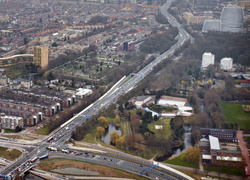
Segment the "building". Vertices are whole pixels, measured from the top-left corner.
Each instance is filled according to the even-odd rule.
[[[36,66],[40,66],[43,70],[44,69],[48,66],[48,46],[44,47],[40,46],[35,46],[34,49],[34,57],[33,62]]]
[[[0,75],[0,85],[6,86],[9,81],[9,79],[5,76],[7,75]]]
[[[153,96],[138,96],[136,97],[131,99],[130,101],[134,103],[137,109],[138,108],[142,108],[142,106],[151,102],[153,102],[153,98],[154,100]]]
[[[157,105],[168,107],[173,107],[178,110],[177,111],[175,114],[175,115],[184,116],[192,116],[193,114],[193,108],[190,106],[189,105],[186,98],[175,97],[167,96],[161,96],[157,103]],[[172,114],[168,113],[163,113],[160,115],[165,116],[173,116]]]
[[[242,160],[242,152],[237,149],[237,145],[235,143],[238,141],[236,135],[236,130],[228,129],[216,129],[204,128],[200,128],[200,135],[199,148],[201,149],[202,153],[202,162],[205,164],[210,164],[215,165],[219,163],[220,162],[226,161],[239,162]]]
[[[155,16],[153,15],[148,15],[147,17],[147,21],[150,26],[156,26],[157,24],[156,19],[155,21]]]
[[[220,68],[224,70],[231,70],[233,66],[233,60],[234,59],[230,58],[224,57],[226,58],[221,59],[220,64]]]
[[[250,74],[242,74],[241,77],[241,87],[250,87]]]
[[[0,124],[1,129],[15,129],[18,125],[21,128],[25,127],[24,126],[24,121],[23,117],[12,116],[6,115],[3,113],[1,113],[0,118]]]
[[[202,63],[201,67],[202,69],[206,69],[210,64],[213,65],[214,65],[215,57],[215,55],[210,52],[205,52],[202,57]]]
[[[243,9],[242,7],[232,6],[227,6],[229,7],[224,7],[222,11],[220,20],[221,22],[221,28],[220,30],[224,32],[241,32],[243,30],[243,26],[244,14]]]
[[[75,95],[77,99],[82,99],[82,98],[87,96],[91,94],[92,94],[93,91],[91,89],[87,89],[79,88],[76,90],[76,94]]]
[[[128,42],[123,42],[123,49],[124,51],[128,51]]]
[[[14,56],[0,58],[0,67],[5,67],[14,65],[24,63],[32,63],[33,61],[33,59],[34,55],[32,54],[19,54],[17,55],[12,55]]]
[[[216,31],[227,32],[231,32],[235,33],[243,31],[244,12],[242,7],[233,6],[229,5],[231,6],[224,7],[221,14],[220,20],[205,20],[205,21],[202,28],[202,32]]]
[[[184,12],[183,14],[183,18],[186,20],[187,24],[187,25],[194,24],[203,24],[206,19],[210,19],[213,17],[209,16],[196,16],[189,12]]]
[[[7,30],[2,30],[0,31],[3,37],[10,37],[13,33],[13,31]]]
[[[215,137],[219,138],[220,141],[227,142],[236,142],[237,140],[236,134],[236,130],[230,129],[224,129],[208,128],[200,128],[200,136],[204,138],[206,138],[210,135],[211,135]]]

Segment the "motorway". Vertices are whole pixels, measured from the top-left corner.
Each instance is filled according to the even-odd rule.
[[[120,96],[132,89],[147,75],[152,71],[154,67],[165,59],[172,56],[176,49],[180,48],[190,37],[183,27],[177,21],[174,17],[167,12],[167,10],[171,5],[171,1],[169,1],[159,8],[161,12],[168,20],[171,25],[178,28],[179,32],[179,41],[175,44],[168,50],[159,56],[145,67],[142,69],[131,78],[131,76],[124,77],[117,83],[106,93],[100,98],[98,100],[76,115],[50,134],[50,137],[53,137],[54,139],[52,143],[47,142],[47,139],[45,139],[38,144],[40,145],[28,154],[26,154],[20,159],[16,162],[5,168],[1,173],[5,175],[10,175],[15,172],[17,168],[24,165],[24,164],[28,164],[28,161],[38,156],[38,157],[43,155],[47,152],[46,148],[50,146],[65,148],[64,142],[71,137],[71,134],[75,127],[81,124],[86,121],[87,117],[94,115],[106,108],[111,104],[117,101]],[[24,168],[20,173],[24,172],[29,168]],[[132,169],[127,166],[127,170]],[[171,178],[175,178],[174,176]]]

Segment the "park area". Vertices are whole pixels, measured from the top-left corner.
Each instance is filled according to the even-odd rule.
[[[237,123],[239,128],[242,129],[250,129],[250,113],[247,113],[243,111],[243,109],[242,104],[230,103],[222,103],[223,110],[228,122],[235,123]]]
[[[171,135],[172,131],[171,132],[170,120],[172,119],[160,119],[158,120],[153,122],[149,124],[148,125],[149,130],[155,133],[156,136],[160,138],[160,137],[164,137],[167,138]],[[157,125],[162,127],[162,129],[156,129],[155,126],[157,126]]]

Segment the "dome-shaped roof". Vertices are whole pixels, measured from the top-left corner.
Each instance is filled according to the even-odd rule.
[[[221,14],[221,30],[224,31],[229,31],[233,32],[240,31],[242,29],[243,25],[243,20],[244,16],[243,9],[241,7],[233,6],[227,6],[229,7],[224,7]]]
[[[219,20],[215,20],[207,19],[209,20],[205,20],[205,21],[202,28],[202,32],[215,31],[220,31],[220,22]]]

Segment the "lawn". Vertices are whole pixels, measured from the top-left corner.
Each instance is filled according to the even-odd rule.
[[[149,124],[148,125],[148,129],[149,127],[150,131],[154,132],[157,137],[158,137],[162,136],[167,138],[168,137],[171,135],[171,131],[170,120],[172,119],[160,119],[158,120],[153,122]],[[155,129],[155,125],[162,125],[163,129]]]
[[[94,133],[90,133],[86,134],[86,135],[82,141],[88,143],[96,144],[95,140],[93,139],[95,138],[93,134]]]
[[[233,175],[238,176],[239,176],[243,177],[244,175],[244,169],[240,169],[229,167],[231,166],[227,167],[211,166],[204,166],[204,170],[207,170],[208,169],[210,173],[210,171],[217,172],[219,175],[219,172],[225,174]]]
[[[5,131],[3,132],[8,133],[15,133],[15,130],[9,129],[5,129]]]
[[[5,147],[1,147],[0,145],[0,157],[5,158],[5,159],[13,161],[14,160],[19,157],[22,153],[22,152],[16,149],[7,148]],[[7,150],[9,149],[9,151]]]
[[[241,104],[227,103],[222,103],[222,108],[223,106],[224,113],[228,121],[233,123],[237,123],[240,129],[246,129],[244,128],[250,129],[250,113],[245,113],[242,108],[242,106]]]
[[[184,154],[183,152],[182,154],[172,159],[164,161],[164,163],[176,165],[188,167],[193,168],[195,168],[195,165],[185,161],[181,160],[181,159]]]
[[[50,126],[47,125],[43,126],[43,127],[39,129],[34,132],[36,134],[45,135],[49,134],[49,127]]]

